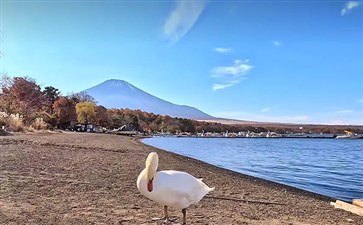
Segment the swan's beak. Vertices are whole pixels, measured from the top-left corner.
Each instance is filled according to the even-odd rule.
[[[148,186],[147,187],[149,192],[152,192],[153,190],[153,179],[152,179],[148,181]]]

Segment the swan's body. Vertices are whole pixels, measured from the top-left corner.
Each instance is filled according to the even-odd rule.
[[[215,188],[210,188],[200,180],[185,172],[170,170],[156,172],[158,165],[158,158],[157,154],[153,152],[154,153],[150,153],[146,161],[146,168],[139,174],[137,181],[137,186],[140,193],[149,199],[154,201],[165,207],[165,219],[168,219],[167,212],[167,207],[171,207],[175,209],[183,209],[183,222],[185,225],[185,214],[186,210],[190,205],[198,203],[204,196]]]
[[[144,169],[139,176],[137,184],[138,188],[142,195],[162,205],[166,205],[175,209],[183,209],[188,207],[192,204],[198,203],[209,191],[213,190],[206,185],[200,180],[187,173],[183,172],[170,170],[164,171],[160,171],[155,174],[154,179],[153,189],[150,193],[147,189],[146,169]]]

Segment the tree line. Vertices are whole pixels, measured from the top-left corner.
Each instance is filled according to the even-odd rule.
[[[61,95],[60,91],[56,88],[51,86],[47,86],[43,88],[32,79],[28,77],[11,77],[4,75],[1,81],[0,106],[0,112],[9,115],[17,115],[26,126],[31,126],[36,127],[40,120],[45,124],[47,129],[52,128],[59,128],[66,129],[78,123],[85,124],[91,124],[111,129],[120,127],[126,125],[137,131],[150,133],[157,132],[182,133],[211,132],[220,133],[228,131],[229,132],[251,131],[257,133],[262,132],[273,131],[278,133],[297,132],[302,132],[299,125],[256,124],[230,125],[213,122],[199,121],[182,118],[175,118],[165,115],[159,115],[152,113],[139,110],[125,109],[106,109],[103,105],[98,105],[93,97],[84,92]],[[346,128],[358,133],[362,129],[343,126],[332,126],[306,125],[303,131],[330,133],[342,133]],[[0,121],[0,125],[4,126],[6,123]]]

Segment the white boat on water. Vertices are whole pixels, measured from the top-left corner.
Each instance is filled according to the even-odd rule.
[[[282,135],[275,132],[272,132],[268,131],[266,135],[266,138],[281,138],[282,136]]]
[[[353,132],[348,131],[344,131],[345,133],[344,135],[340,135],[336,136],[336,139],[359,139],[363,138],[363,134],[351,133]]]

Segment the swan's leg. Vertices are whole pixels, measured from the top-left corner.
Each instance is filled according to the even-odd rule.
[[[167,207],[168,206],[164,205],[164,216],[165,222],[169,222],[168,211],[167,212]]]
[[[183,217],[183,225],[186,225],[186,209],[182,209]]]

